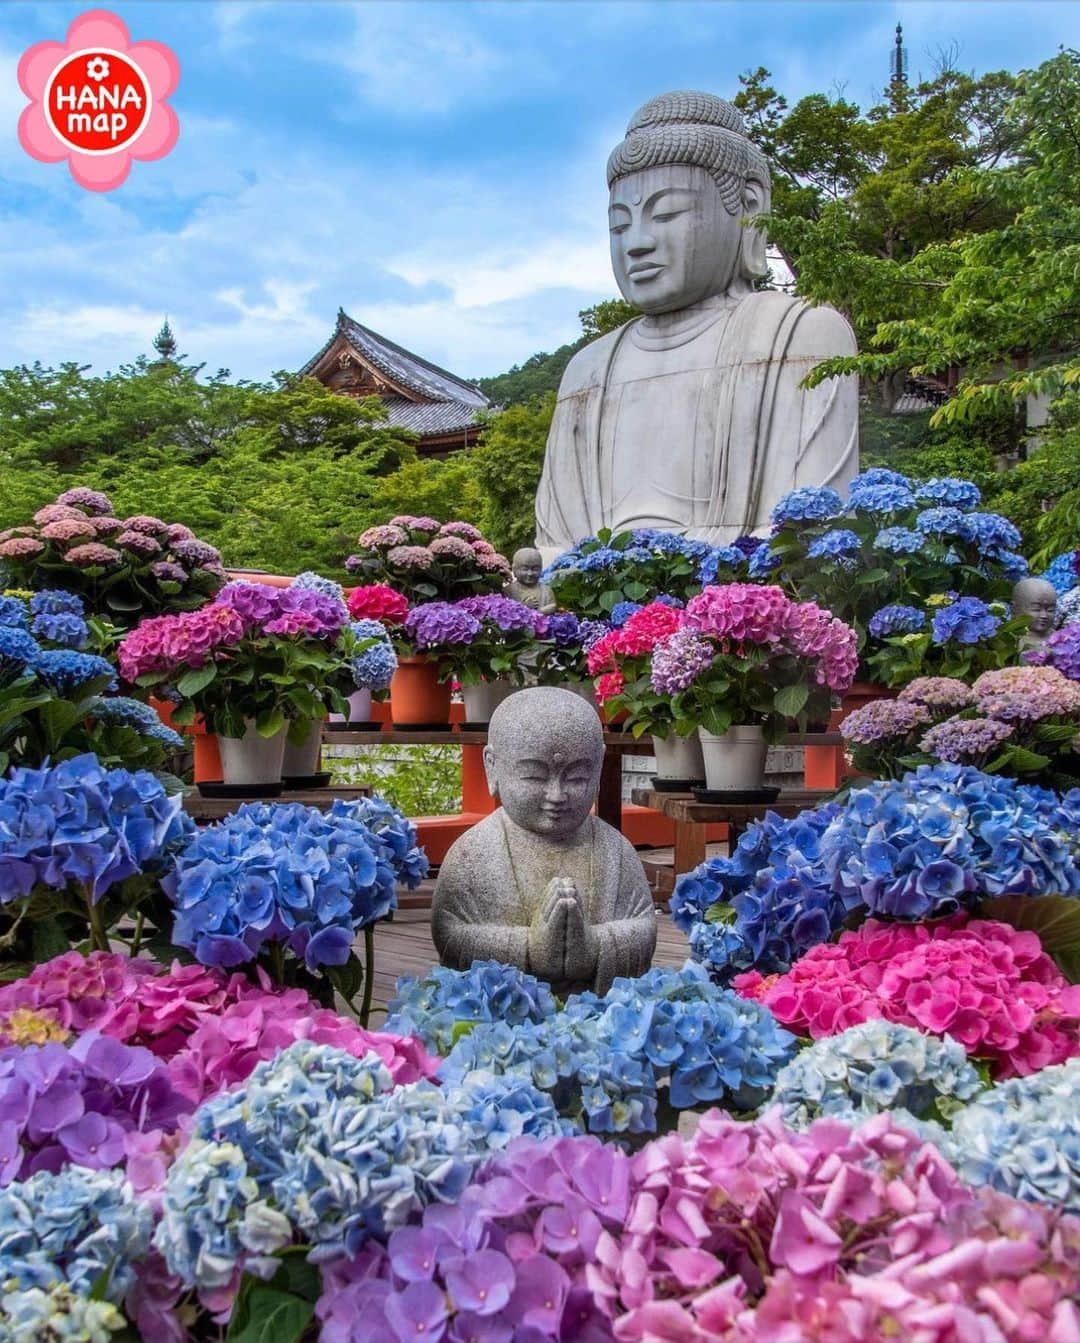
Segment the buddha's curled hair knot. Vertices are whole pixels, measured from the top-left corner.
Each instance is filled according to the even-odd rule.
[[[713,95],[694,91],[679,91],[658,96],[642,106],[629,121],[625,140],[611,153],[607,166],[608,187],[621,177],[650,167],[678,164],[703,167],[714,178],[727,211],[732,215],[741,212],[744,185],[749,176],[758,179],[767,190],[770,182],[767,161],[746,135],[743,119],[733,105]]]

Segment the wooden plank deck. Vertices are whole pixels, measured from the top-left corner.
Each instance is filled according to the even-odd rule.
[[[372,1025],[377,1026],[383,1021],[386,1005],[393,995],[395,981],[402,975],[423,976],[438,960],[431,937],[430,910],[398,910],[392,922],[379,923],[375,939],[376,963]],[[684,934],[674,926],[668,914],[660,913],[655,964],[678,968],[688,957],[688,945]]]

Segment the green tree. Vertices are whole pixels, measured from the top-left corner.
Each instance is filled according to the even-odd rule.
[[[555,395],[553,391],[524,404],[511,406],[486,421],[480,443],[470,453],[470,468],[481,502],[479,524],[495,546],[508,555],[521,546],[531,545],[535,536],[534,502],[543,464],[545,448],[555,404]]]

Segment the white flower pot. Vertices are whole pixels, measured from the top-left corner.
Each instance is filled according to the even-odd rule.
[[[722,735],[711,734],[700,728],[699,733],[704,761],[706,785],[710,791],[740,791],[762,787],[767,747],[761,725],[735,725]]]
[[[282,778],[308,778],[318,772],[318,768],[322,734],[322,720],[311,720],[308,725],[308,731],[302,741],[296,744],[289,742],[286,735],[281,771]]]
[[[497,679],[473,685],[462,686],[461,690],[464,704],[464,718],[467,723],[488,723],[495,709],[518,688],[508,679]]]
[[[246,731],[242,738],[232,738],[221,735],[217,737],[224,782],[228,786],[258,785],[281,783],[286,731],[285,727],[272,737],[264,738],[257,733],[254,720],[246,720]]]
[[[658,782],[670,782],[701,783],[706,777],[701,743],[697,735],[682,738],[672,730],[666,739],[653,735],[654,753],[657,767],[656,778]]]
[[[329,716],[330,722],[367,722],[372,720],[372,693],[369,687],[355,690],[348,698],[349,711],[347,716],[333,712]]]

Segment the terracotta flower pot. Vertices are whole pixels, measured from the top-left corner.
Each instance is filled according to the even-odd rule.
[[[437,677],[437,665],[421,657],[400,658],[390,686],[391,719],[395,727],[414,728],[448,725],[450,718],[451,688],[449,683],[439,683]]]

